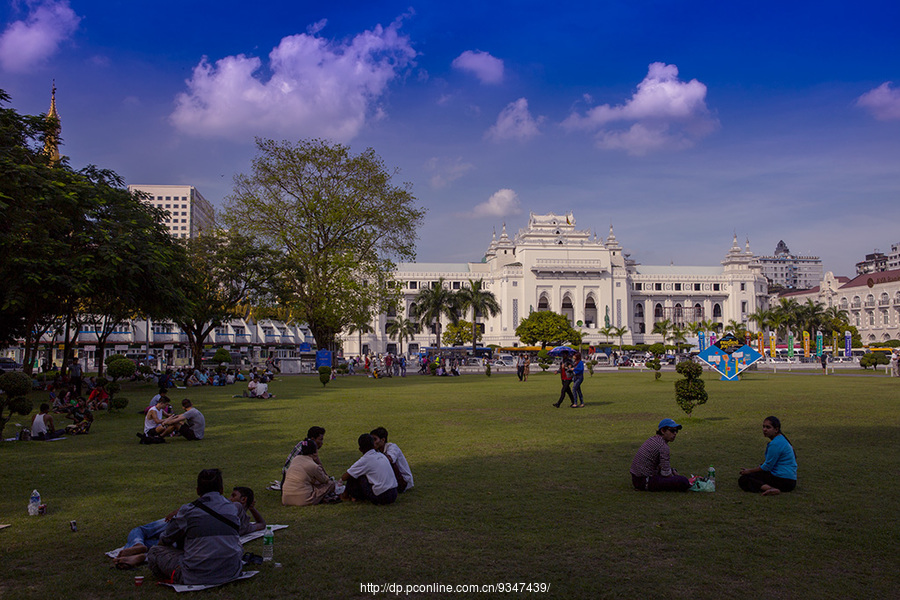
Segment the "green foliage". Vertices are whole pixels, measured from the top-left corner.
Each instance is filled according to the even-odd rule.
[[[273,288],[281,303],[292,308],[295,318],[308,324],[319,348],[334,349],[336,335],[358,320],[358,306],[383,306],[400,296],[393,280],[394,260],[412,260],[415,255],[416,231],[424,216],[407,184],[396,185],[392,180],[394,175],[371,148],[354,155],[348,146],[320,139],[302,140],[297,144],[257,138],[257,153],[250,175],[235,175],[233,193],[227,200],[225,220],[231,229],[245,231],[279,254]]]
[[[126,408],[129,402],[126,397],[115,397],[110,399],[110,410],[121,410]]]
[[[549,354],[549,350],[543,348],[538,352],[537,359],[538,364],[542,371],[546,372],[552,363],[552,358]]]
[[[113,363],[117,361],[124,360],[128,360],[126,355],[121,354],[111,354],[104,359],[105,366],[109,367]]]
[[[440,346],[441,335],[441,317],[446,316],[452,324],[458,321],[458,299],[454,293],[446,287],[444,279],[442,276],[431,286],[420,289],[410,307],[410,314],[424,324],[434,323],[436,327],[436,346]]]
[[[138,372],[143,375],[149,375],[153,373],[154,372],[153,368],[147,365],[139,365],[137,368]]]
[[[548,346],[567,344],[578,345],[581,341],[581,334],[571,327],[566,317],[560,314],[549,311],[538,311],[530,314],[527,318],[523,319],[516,329],[516,334],[524,345],[541,345],[542,349]]]
[[[705,404],[708,399],[708,395],[705,389],[705,383],[701,378],[703,370],[701,365],[687,360],[679,363],[676,367],[676,372],[680,374],[685,378],[675,381],[676,401],[685,413],[690,417],[694,408],[699,405]]]
[[[323,387],[327,385],[331,379],[332,367],[323,365],[318,368],[319,377],[319,381],[322,383]]]
[[[112,397],[116,395],[121,389],[121,384],[115,381],[106,384],[106,390],[108,394]]]
[[[231,363],[231,352],[223,348],[218,348],[215,353],[213,357],[213,362],[219,365],[222,363]]]
[[[338,365],[336,369],[336,372],[341,375],[345,375],[349,373],[349,369],[347,365]]]
[[[594,360],[590,360],[586,362],[586,365],[590,374],[590,376],[593,376],[594,372],[594,368],[598,361]]]
[[[650,369],[654,371],[654,379],[659,380],[661,376],[660,370],[661,366],[660,360],[657,358],[651,359],[653,360],[646,361],[645,366]]]
[[[462,346],[472,342],[472,323],[464,320],[460,320],[457,322],[448,324],[442,336],[442,341],[445,346]],[[476,329],[477,337],[477,341],[481,340],[482,336],[481,332]]]
[[[491,376],[491,365],[488,363],[485,368],[485,375],[489,377]]]
[[[136,371],[135,361],[125,358],[124,359],[114,361],[108,364],[107,370],[107,374],[115,381],[121,378],[131,377]]]
[[[870,366],[875,368],[879,365],[884,365],[889,364],[890,360],[887,356],[881,353],[874,352],[870,352],[863,355],[860,359],[859,363],[862,368],[866,369]]]
[[[474,355],[477,341],[481,338],[481,333],[477,327],[477,316],[495,316],[501,313],[501,308],[493,293],[483,288],[483,281],[468,279],[468,285],[457,292],[456,297],[459,308],[464,311],[468,309],[472,309],[472,334],[469,338],[472,342],[472,351]]]
[[[97,387],[103,387],[108,385],[109,384],[109,380],[105,377],[100,376],[102,377],[97,377],[96,382]],[[107,388],[107,392],[109,391]]]
[[[652,354],[657,357],[664,355],[666,351],[664,344],[660,343],[655,343],[650,345],[647,350]]]
[[[0,377],[0,388],[4,393],[0,400],[0,440],[2,440],[2,433],[6,423],[14,414],[27,415],[32,411],[32,401],[25,396],[32,391],[32,381],[30,376],[22,372],[5,372]]]

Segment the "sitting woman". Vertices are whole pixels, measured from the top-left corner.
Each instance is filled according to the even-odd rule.
[[[781,422],[777,417],[769,416],[763,421],[763,435],[770,440],[767,444],[764,463],[758,467],[741,470],[738,484],[744,491],[758,493],[765,495],[774,495],[795,490],[797,479],[797,464],[794,449],[788,440],[781,432]]]
[[[301,453],[293,458],[286,472],[282,486],[282,504],[286,506],[303,506],[319,504],[328,497],[329,501],[335,496],[335,482],[330,479],[318,459],[318,447],[315,441],[311,439],[307,439],[301,442]]]
[[[109,395],[104,386],[98,386],[93,389],[90,394],[88,400],[88,406],[89,410],[104,410],[108,408],[109,404]]]

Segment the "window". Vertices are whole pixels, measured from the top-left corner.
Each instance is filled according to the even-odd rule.
[[[716,318],[721,319],[722,317],[722,312],[721,305],[717,303],[718,304],[714,304],[713,309],[713,318],[716,319]]]
[[[517,287],[518,282],[517,281],[513,281],[512,283],[512,287]]]
[[[165,199],[166,201],[170,201],[171,199],[171,197],[170,196],[166,196]]]
[[[681,291],[682,289],[682,284],[680,283],[675,283],[675,288],[674,286],[675,291]]]
[[[701,291],[701,284],[699,283],[694,283],[694,291]]]
[[[459,281],[456,281],[452,282],[452,289],[455,290],[459,290],[460,288],[460,283]]]
[[[745,291],[746,287],[745,288],[745,283],[741,283],[740,286],[740,291]]]
[[[616,283],[616,287],[619,288],[621,287],[621,282],[617,281]]]
[[[654,286],[654,290],[657,291],[662,291],[662,284],[660,283],[655,283]]]
[[[716,283],[714,284],[713,285],[713,291],[720,291],[720,284]]]
[[[408,284],[408,288],[411,290],[416,290],[418,287],[418,282],[416,281],[410,281]]]
[[[869,321],[869,325],[874,327],[875,323],[874,313],[869,312],[871,313],[868,313]]]
[[[167,209],[171,208],[171,205],[169,204],[165,204],[165,208]]]
[[[637,291],[642,291],[643,287],[643,284],[641,283],[635,283],[634,285],[634,289]]]
[[[658,304],[655,305],[654,312],[654,317],[660,320],[663,316],[663,309],[662,305],[658,303]]]
[[[741,312],[742,314],[746,314],[747,312],[747,301],[742,301],[741,304]]]

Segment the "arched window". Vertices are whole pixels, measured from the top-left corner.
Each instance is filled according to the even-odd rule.
[[[561,313],[567,318],[570,323],[574,323],[574,309],[571,296],[568,293],[563,296],[561,307]]]
[[[849,305],[849,301],[846,297],[842,297],[840,301],[840,307],[845,310],[848,309]],[[900,292],[897,293],[900,294]]]
[[[643,319],[644,315],[644,308],[642,303],[639,303],[635,305],[635,317]]]
[[[546,293],[542,293],[539,299],[538,306],[538,311],[545,311],[549,310],[549,299]]]
[[[654,318],[657,319],[662,319],[663,317],[663,308],[661,304],[657,303],[655,306],[654,311]]]
[[[722,312],[721,305],[717,303],[713,305],[713,319],[721,319],[722,317]]]

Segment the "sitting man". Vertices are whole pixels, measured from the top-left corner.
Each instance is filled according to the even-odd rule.
[[[182,404],[184,411],[182,414],[169,417],[163,421],[162,425],[168,426],[177,426],[177,432],[187,440],[194,441],[203,439],[205,431],[205,419],[202,413],[194,407],[189,399],[183,399]]]
[[[243,551],[239,536],[241,522],[240,506],[224,498],[222,474],[219,469],[205,469],[197,476],[197,489],[198,499],[181,507],[167,524],[156,545],[149,549],[146,556],[151,570],[158,579],[175,583],[194,585],[215,585],[229,581],[239,576],[242,570]]]
[[[159,543],[159,538],[164,532],[168,523],[178,513],[177,509],[162,519],[135,528],[130,531],[125,545],[114,560],[116,567],[122,569],[127,569],[141,564],[146,560],[146,556],[149,549]],[[230,500],[238,507],[240,519],[239,535],[243,536],[253,532],[265,529],[266,523],[261,514],[256,510],[253,490],[247,487],[239,486],[233,489]],[[255,522],[251,522],[248,513],[252,514]]]
[[[370,432],[373,439],[375,449],[388,457],[391,462],[398,484],[398,492],[402,493],[406,490],[412,488],[414,484],[413,479],[409,465],[402,451],[396,444],[388,442],[388,431],[383,427],[378,427]]]
[[[40,412],[33,417],[31,425],[31,432],[32,440],[48,440],[60,437],[65,434],[65,430],[55,430],[52,416],[49,414],[50,408],[49,403],[41,403],[39,410]]]
[[[275,396],[268,392],[268,385],[267,380],[263,377],[258,383],[255,390],[255,398],[266,399],[272,398]]]
[[[166,424],[166,410],[169,406],[169,399],[165,396],[160,396],[156,406],[149,408],[145,416],[144,430],[143,434],[137,434],[141,439],[141,443],[160,443],[159,440],[152,442],[149,438],[158,438],[164,441],[164,438],[172,433],[176,429],[176,424]]]
[[[246,395],[251,398],[256,397],[257,392],[257,388],[259,384],[258,377],[253,376],[248,383]]]
[[[149,404],[145,410],[145,412],[151,408],[155,407],[161,397],[164,397],[168,399],[168,389],[165,387],[160,387],[157,394],[152,398]]]
[[[670,460],[669,444],[675,439],[678,432],[683,427],[671,419],[663,419],[659,424],[656,434],[644,442],[635,455],[630,470],[633,485],[636,490],[643,491],[687,491],[690,486],[689,480],[685,477],[677,474],[676,470],[671,467]]]
[[[385,455],[376,451],[374,445],[374,440],[370,434],[364,433],[358,439],[359,450],[364,455],[352,465],[341,477],[342,481],[346,482],[346,488],[341,497],[345,500],[350,499],[354,501],[363,500],[368,500],[377,505],[392,504],[397,498],[397,481],[389,460]]]

